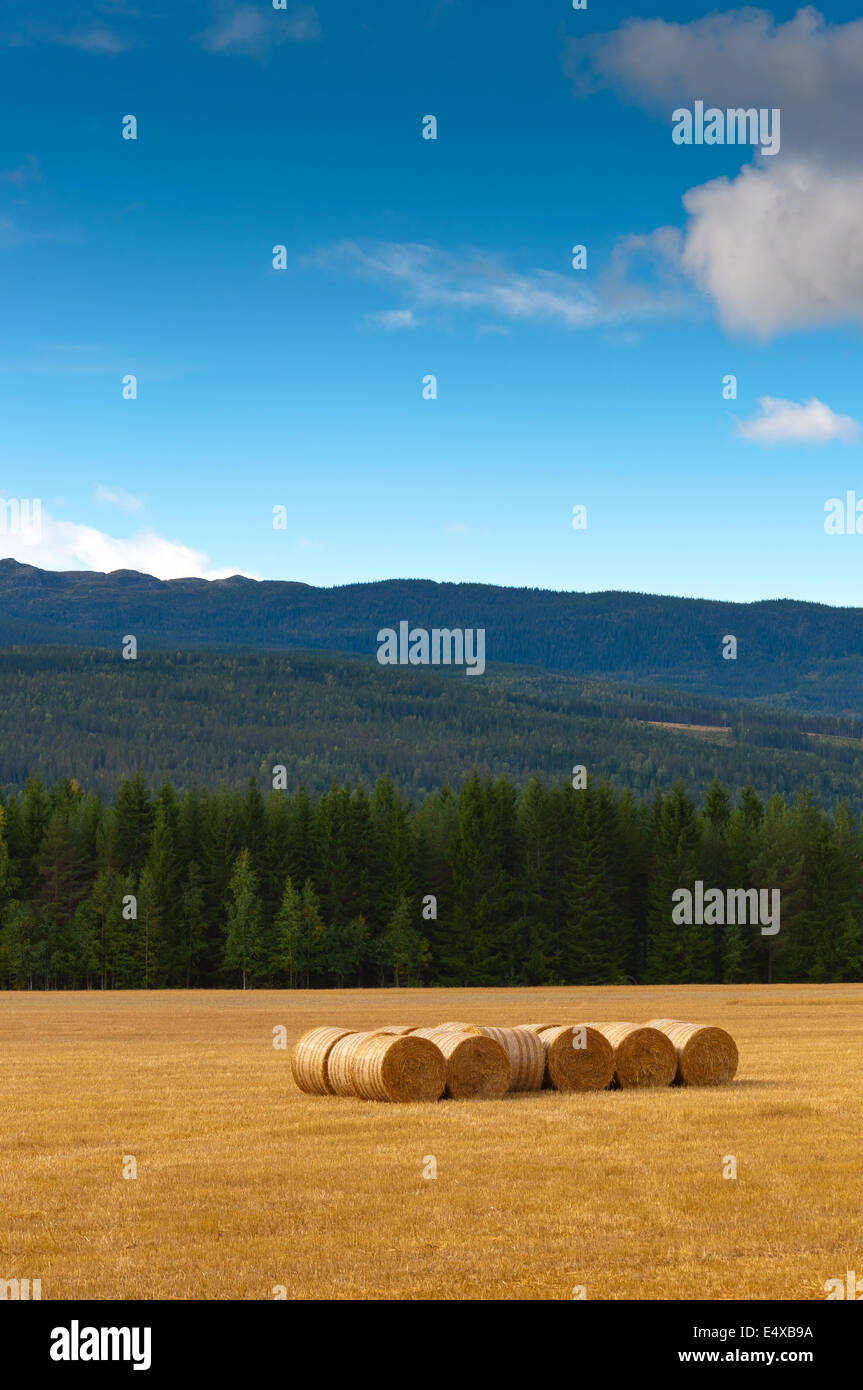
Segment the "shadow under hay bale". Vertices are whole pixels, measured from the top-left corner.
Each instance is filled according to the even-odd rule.
[[[724,1029],[673,1019],[653,1019],[646,1026],[661,1030],[670,1040],[676,1049],[677,1065],[675,1080],[678,1084],[701,1086],[726,1084],[732,1080],[738,1067],[738,1050],[733,1038]]]
[[[326,1095],[331,1093],[328,1077],[328,1060],[334,1046],[352,1031],[332,1026],[322,1026],[313,1029],[302,1035],[293,1048],[290,1059],[291,1072],[295,1083],[300,1090],[308,1094]]]
[[[545,1084],[565,1092],[602,1090],[610,1085],[614,1072],[614,1050],[607,1038],[594,1027],[585,1024],[559,1026],[544,1030],[539,1035],[546,1053]]]
[[[677,1071],[677,1054],[671,1039],[655,1026],[620,1022],[610,1023],[592,1023],[590,1026],[603,1034],[611,1044],[614,1052],[614,1085],[621,1089],[671,1086]]]
[[[508,1054],[499,1042],[478,1032],[468,1033],[445,1028],[421,1029],[410,1036],[427,1038],[439,1048],[446,1062],[446,1095],[454,1099],[494,1099],[502,1097],[510,1087],[512,1070]]]
[[[542,1090],[545,1072],[545,1049],[538,1034],[526,1028],[490,1027],[481,1027],[482,1033],[498,1042],[506,1051],[510,1061],[512,1072],[510,1092]]]

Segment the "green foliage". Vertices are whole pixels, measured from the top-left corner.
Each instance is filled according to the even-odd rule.
[[[266,975],[262,926],[262,906],[257,894],[256,878],[251,866],[250,850],[244,848],[238,855],[228,890],[229,901],[225,921],[225,945],[224,964],[228,971],[241,971],[243,990],[249,982]]]
[[[393,791],[421,800],[448,783],[459,789],[476,771],[524,786],[536,772],[556,782],[576,760],[620,792],[628,786],[639,799],[682,779],[701,805],[715,776],[735,799],[749,782],[762,802],[777,793],[790,802],[803,785],[824,810],[847,798],[853,815],[863,814],[863,744],[859,722],[694,695],[690,684],[676,692],[513,667],[490,667],[480,679],[428,667],[381,667],[373,659],[304,652],[265,653],[157,652],[143,648],[135,662],[125,662],[111,651],[32,647],[0,651],[0,783],[21,793],[31,773],[58,787],[50,803],[43,786],[32,781],[7,835],[33,859],[52,811],[75,802],[73,779],[114,801],[113,814],[102,827],[114,869],[140,874],[160,801],[147,788],[166,779],[181,793],[171,823],[201,867],[207,911],[224,891],[225,865],[233,864],[241,834],[255,869],[273,892],[272,821],[262,819],[262,795],[271,785],[274,765],[285,765],[289,786],[306,785],[312,795],[336,785],[384,782],[369,808],[351,808],[372,836],[384,827],[383,859],[394,856],[388,903],[379,907],[373,929],[380,932],[400,892],[411,887],[404,878],[403,842]],[[307,804],[293,804],[291,877],[300,885],[309,876],[330,822],[313,823]],[[244,791],[216,827],[183,795],[198,785]],[[338,875],[351,867],[336,865],[328,893],[344,891]],[[690,731],[661,727],[649,721],[686,724]],[[121,777],[138,768],[143,773],[118,787]]]
[[[0,988],[338,987],[415,984],[492,985],[857,980],[863,972],[863,839],[859,820],[843,801],[830,817],[804,792],[790,802],[774,795],[765,806],[748,786],[736,800],[716,781],[700,810],[682,782],[649,803],[591,778],[582,790],[532,777],[524,788],[473,772],[459,793],[446,785],[415,805],[385,777],[372,790],[335,784],[324,792],[190,791],[179,797],[167,782],[155,796],[138,776],[121,781],[113,808],[66,779],[49,788],[30,778],[20,793],[0,798]],[[777,936],[763,935],[758,924],[676,925],[671,895],[698,882],[707,888],[780,890],[781,928]],[[436,899],[436,916],[422,907],[428,897]]]
[[[121,680],[138,679],[143,661],[124,663],[118,657],[118,634],[126,632],[131,611],[140,652],[243,648],[293,653],[302,648],[375,655],[377,631],[404,616],[419,628],[484,628],[488,660],[687,689],[717,697],[732,716],[729,701],[767,698],[790,707],[857,716],[863,666],[863,614],[860,610],[786,600],[734,603],[623,592],[590,593],[401,579],[319,588],[292,582],[259,582],[239,576],[208,582],[195,579],[164,581],[139,573],[47,572],[7,559],[0,561],[0,642],[111,647],[114,668],[126,668]],[[735,633],[740,644],[741,660],[722,660],[720,633]],[[99,743],[99,728],[90,735],[94,748]],[[304,768],[298,780],[311,780]]]

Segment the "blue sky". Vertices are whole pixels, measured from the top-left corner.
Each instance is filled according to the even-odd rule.
[[[863,314],[863,158],[855,148],[863,103],[863,25],[849,8],[718,11],[699,5],[638,9],[591,0],[577,13],[565,1],[381,0],[371,5],[238,3],[5,5],[0,23],[0,498],[42,499],[42,534],[0,535],[1,552],[51,569],[132,567],[166,577],[239,573],[325,585],[396,576],[581,590],[623,589],[746,600],[782,596],[863,605],[863,535],[825,535],[824,503],[863,487],[860,325]],[[770,158],[749,146],[673,144],[671,112],[696,101],[782,110],[782,149]],[[587,270],[571,269],[572,245],[588,246]],[[138,399],[121,399],[125,374],[137,375]],[[422,139],[422,117],[436,115],[438,139]],[[125,115],[137,116],[138,140],[121,138]],[[572,529],[573,505],[587,506],[587,529]],[[738,377],[737,400],[722,399],[725,374]],[[437,376],[437,400],[422,399],[425,375]],[[274,245],[287,247],[287,269],[272,269]],[[287,510],[286,529],[272,528],[275,505]]]

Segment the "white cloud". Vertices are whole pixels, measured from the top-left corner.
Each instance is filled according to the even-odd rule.
[[[694,284],[712,298],[724,327],[766,339],[783,331],[863,320],[863,254],[859,233],[863,210],[863,148],[858,137],[863,117],[863,19],[830,26],[816,9],[807,6],[779,25],[767,11],[750,9],[714,14],[685,23],[633,19],[614,31],[569,41],[565,62],[582,96],[605,85],[660,118],[670,139],[672,109],[702,99],[708,106],[781,108],[782,150],[767,160],[757,153],[735,178],[719,178],[690,189],[682,199],[690,220],[685,230],[681,265]],[[741,161],[750,159],[749,149],[740,150]]]
[[[15,534],[10,532],[0,536],[0,551],[20,562],[51,570],[81,569],[108,572],[119,569],[135,570],[163,579],[194,577],[209,579],[224,578],[240,572],[237,568],[212,569],[206,554],[178,542],[166,539],[149,530],[143,530],[128,538],[118,538],[92,527],[53,518],[43,511],[41,534]]]
[[[750,420],[738,422],[738,431],[745,439],[768,445],[784,443],[824,444],[834,440],[849,442],[857,438],[861,428],[851,417],[837,414],[829,407],[814,397],[802,404],[766,396],[758,399],[762,414]]]
[[[581,328],[681,310],[687,307],[687,295],[679,268],[680,234],[674,228],[660,228],[648,235],[622,238],[606,267],[595,274],[573,270],[569,274],[541,269],[519,272],[508,267],[499,260],[481,253],[454,254],[420,243],[379,243],[363,246],[349,240],[307,258],[305,262],[327,270],[341,265],[356,274],[398,289],[410,306],[401,312],[405,326],[418,310],[434,308],[452,312],[480,312],[500,320],[549,322],[568,328]],[[648,275],[638,283],[631,274],[635,262]]]
[[[263,9],[249,4],[223,4],[218,7],[218,18],[199,38],[203,47],[209,52],[259,58],[265,55],[271,48],[287,42],[313,41],[321,37],[321,27],[316,10],[309,4],[296,3],[286,10],[274,11],[271,5]]]
[[[100,503],[115,505],[126,511],[133,511],[140,510],[144,504],[142,499],[134,496],[122,488],[106,488],[99,484],[96,490],[96,501]]]
[[[723,325],[765,338],[783,330],[863,319],[863,173],[837,173],[798,163],[764,168],[750,164],[733,180],[721,178],[688,191],[683,200],[690,217],[681,264],[700,287],[714,299]]]
[[[617,30],[568,41],[565,64],[581,95],[607,86],[666,120],[669,129],[672,108],[701,99],[708,105],[782,108],[782,147],[796,156],[829,152],[859,161],[859,131],[863,108],[863,20],[828,25],[818,10],[806,5],[785,23],[777,23],[768,11],[749,8],[716,13],[681,24],[658,19],[627,21]]]

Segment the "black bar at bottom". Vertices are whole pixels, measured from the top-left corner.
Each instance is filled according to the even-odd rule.
[[[403,1302],[394,1321],[392,1304],[386,1306],[386,1321],[376,1328],[376,1304],[267,1302],[6,1302],[2,1310],[3,1352],[18,1372],[47,1372],[54,1378],[112,1372],[162,1377],[165,1373],[242,1374],[248,1379],[254,1367],[279,1366],[290,1379],[313,1357],[330,1381],[341,1360],[354,1376],[362,1364],[378,1376],[415,1378],[418,1366],[395,1361],[400,1348],[420,1361],[426,1385],[438,1373],[451,1375],[454,1355],[463,1373],[473,1347],[478,1359],[535,1357],[541,1366],[554,1345],[579,1380],[588,1373],[587,1355],[594,1370],[667,1373],[673,1367],[686,1375],[710,1365],[732,1371],[757,1367],[768,1373],[791,1365],[817,1371],[821,1379],[847,1364],[860,1344],[861,1316],[828,1301],[652,1302],[520,1302],[518,1314],[504,1312],[505,1324],[497,1324],[502,1304],[470,1302],[470,1318],[461,1329],[452,1303],[446,1304],[445,1321],[436,1319],[435,1306],[418,1300]],[[550,1344],[548,1333],[563,1340]],[[489,1331],[480,1330],[488,1316]]]

